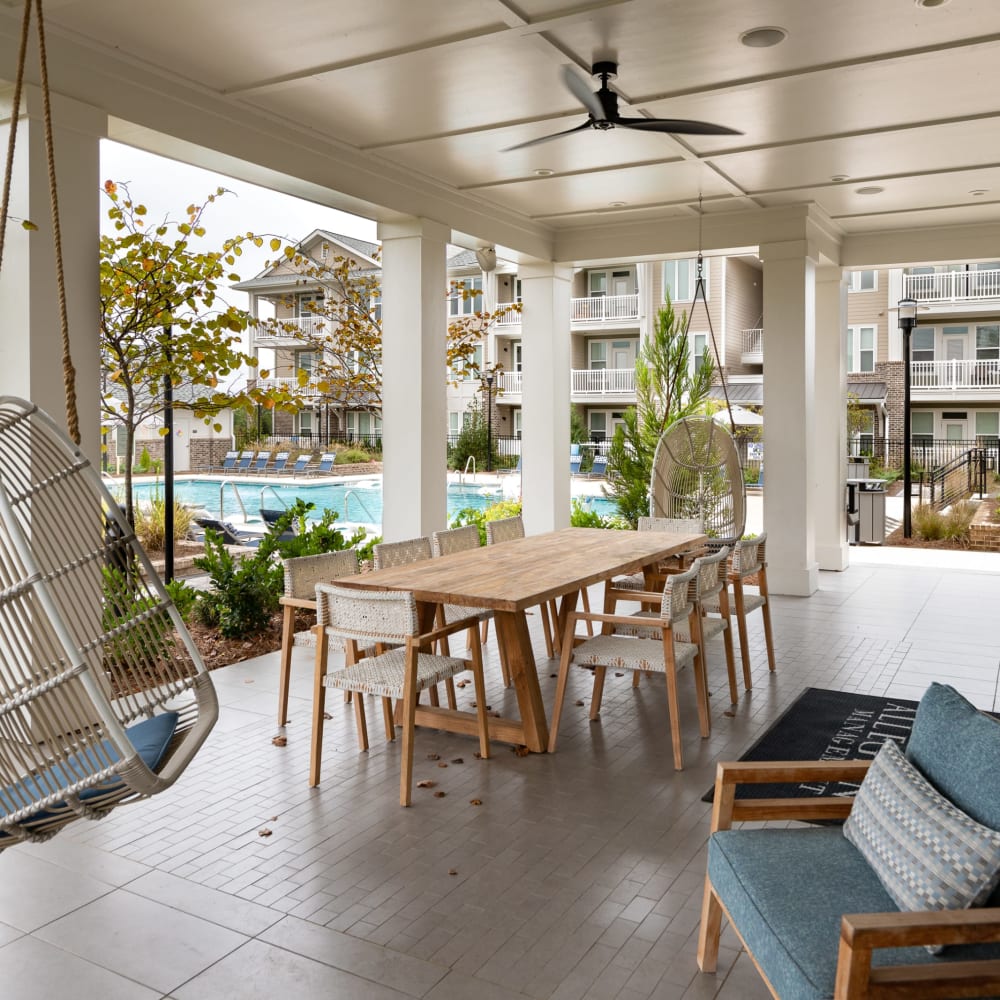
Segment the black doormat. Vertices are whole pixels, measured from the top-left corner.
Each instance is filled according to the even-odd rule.
[[[887,740],[894,740],[902,751],[909,739],[918,703],[914,701],[808,687],[803,693],[739,759],[743,761],[792,761],[872,759]],[[736,799],[761,798],[794,798],[816,796],[850,796],[856,792],[858,784],[850,782],[815,782],[817,783],[739,785],[736,790]],[[714,800],[714,784],[702,798],[706,803]]]

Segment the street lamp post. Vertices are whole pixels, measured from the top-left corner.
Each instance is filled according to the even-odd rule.
[[[492,401],[493,389],[496,378],[496,371],[491,369],[489,372],[481,372],[480,377],[483,389],[487,392],[487,445],[486,472],[492,472]]]
[[[903,334],[904,385],[903,418],[903,538],[911,538],[911,430],[910,407],[911,377],[911,334],[916,324],[917,302],[911,298],[904,298],[898,302],[898,322]]]

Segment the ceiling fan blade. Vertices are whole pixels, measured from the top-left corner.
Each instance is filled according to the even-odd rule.
[[[503,149],[502,152],[512,151],[537,145],[575,133],[592,127],[592,122],[589,120],[582,124],[573,128],[556,133],[523,142]]]
[[[573,96],[577,98],[595,120],[603,120],[607,117],[602,104],[596,93],[592,91],[590,83],[574,70],[571,65],[566,64],[561,67],[563,83]]]
[[[637,130],[676,134],[721,135],[740,135],[745,134],[740,131],[714,124],[695,120],[673,119],[652,119],[640,117],[620,117],[614,120],[614,125]]]

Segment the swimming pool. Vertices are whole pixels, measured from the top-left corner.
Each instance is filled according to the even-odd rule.
[[[382,519],[382,481],[377,478],[312,484],[254,481],[240,482],[178,477],[175,481],[175,499],[189,506],[205,508],[212,516],[220,517],[220,492],[223,518],[257,518],[261,507],[272,509],[290,506],[298,498],[315,504],[317,513],[329,508],[337,512],[339,521],[379,526]],[[503,498],[501,487],[450,483],[447,494],[447,513],[449,520],[459,511],[466,508],[485,509]],[[133,485],[133,494],[137,503],[162,493],[162,483],[142,483]],[[613,514],[617,507],[603,497],[587,498],[587,506],[605,516]]]

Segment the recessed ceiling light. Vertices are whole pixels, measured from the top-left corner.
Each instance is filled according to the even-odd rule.
[[[865,186],[855,189],[855,193],[862,195],[875,195],[883,192],[884,188],[880,186]]]
[[[982,196],[988,193],[988,189],[974,189],[969,191],[969,195],[977,197]]]
[[[621,201],[616,201],[609,203],[609,207],[613,208],[617,208],[626,207],[627,202]]]
[[[932,8],[943,6],[951,0],[915,0],[915,4],[919,7]]]
[[[781,27],[767,26],[748,30],[742,33],[739,37],[740,42],[747,47],[762,48],[775,46],[784,40],[787,36],[787,31]]]
[[[835,174],[830,177],[831,182],[838,183],[844,182],[849,179],[849,175],[845,174]]]
[[[547,168],[538,168],[533,171],[535,176],[540,177],[548,177],[554,175],[554,170]]]

